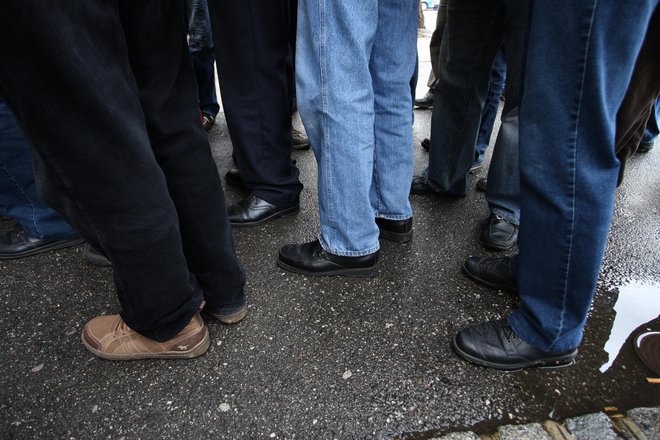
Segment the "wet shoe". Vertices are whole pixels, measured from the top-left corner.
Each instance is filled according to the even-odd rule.
[[[487,220],[481,235],[483,245],[487,248],[497,250],[508,250],[516,244],[518,233],[518,226],[495,214],[491,214]]]
[[[423,149],[427,152],[429,151],[430,147],[430,140],[429,138],[425,138],[421,141],[421,145]]]
[[[476,184],[476,188],[478,191],[485,192],[487,191],[487,178],[479,178]]]
[[[247,188],[243,181],[240,171],[236,168],[232,168],[226,172],[225,177],[226,182],[234,186],[242,188],[247,190]]]
[[[491,321],[463,329],[456,335],[452,343],[453,350],[461,357],[473,363],[490,368],[502,370],[518,370],[524,368],[534,367],[555,368],[568,366],[572,364],[577,353],[577,349],[558,352],[545,352],[519,338],[505,319]]]
[[[337,256],[329,253],[324,250],[317,239],[309,243],[288,245],[284,246],[280,249],[277,262],[280,267],[286,270],[303,275],[314,276],[330,276],[339,275],[355,277],[368,277],[373,276],[376,272],[379,251],[368,255],[356,257]]]
[[[273,219],[293,215],[299,212],[299,203],[286,207],[278,207],[252,194],[247,198],[228,208],[228,215],[231,226],[242,227],[256,226]]]
[[[404,243],[412,241],[413,231],[413,219],[411,218],[403,220],[393,220],[382,218],[376,218],[376,223],[380,230],[380,238],[391,241]]]
[[[310,148],[310,143],[308,138],[300,131],[292,127],[291,133],[292,137],[292,145],[295,150],[305,150]]]
[[[125,324],[120,315],[113,315],[97,316],[86,323],[82,333],[82,341],[86,348],[96,356],[110,360],[168,359],[192,358],[203,355],[209,347],[209,334],[198,312],[186,326],[170,340],[163,342],[158,342],[141,335],[133,330]]]
[[[22,226],[16,224],[13,228],[0,233],[0,260],[8,260],[26,257],[38,254],[43,252],[75,246],[84,242],[80,237],[61,239],[41,239],[29,236]]]
[[[83,258],[91,264],[98,266],[111,266],[111,263],[107,257],[87,243],[86,242],[83,251]]]
[[[215,123],[215,117],[211,115],[206,114],[202,114],[202,125],[205,131],[209,131]]]
[[[224,324],[232,324],[240,322],[246,315],[248,310],[247,300],[244,295],[243,298],[238,304],[233,304],[212,308],[207,306],[205,309],[211,316]]]
[[[427,92],[424,97],[415,100],[414,105],[416,107],[420,109],[425,109],[432,108],[433,106],[434,98],[434,94],[430,93]]]
[[[509,263],[510,257],[485,257],[471,256],[464,261],[463,269],[464,273],[470,278],[478,283],[489,287],[514,293],[517,293],[517,279],[514,273],[511,271]]]

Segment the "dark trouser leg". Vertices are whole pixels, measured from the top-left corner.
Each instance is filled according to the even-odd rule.
[[[297,203],[302,186],[298,178],[299,172],[290,159],[291,147],[291,112],[287,74],[289,58],[288,13],[287,0],[211,0],[209,4],[218,72],[223,104],[237,164],[245,184],[257,196],[277,206],[290,206]]]
[[[115,282],[124,320],[133,329],[155,340],[166,340],[179,331],[197,311],[202,295],[196,277],[210,302],[236,295],[242,286],[242,271],[233,253],[219,179],[199,121],[193,75],[185,40],[184,5],[179,2],[125,2],[120,13],[117,4],[91,0],[77,5],[12,1],[4,5],[0,21],[0,46],[0,58],[14,61],[0,66],[0,88],[35,147],[40,193],[89,241],[112,259]],[[213,255],[213,265],[224,270],[216,273],[200,263],[202,256]],[[139,29],[140,47],[130,48],[132,30]],[[146,76],[153,62],[159,75]],[[146,54],[131,65],[129,55]]]

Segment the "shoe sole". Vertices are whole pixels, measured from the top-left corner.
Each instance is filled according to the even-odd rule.
[[[247,301],[238,311],[232,314],[226,315],[221,315],[210,312],[210,315],[217,320],[224,324],[234,324],[239,322],[246,316],[248,309]]]
[[[210,339],[208,329],[204,326],[204,337],[197,345],[186,351],[165,351],[157,353],[114,354],[103,352],[92,347],[86,342],[83,333],[82,342],[86,348],[95,355],[106,360],[119,361],[124,361],[148,359],[186,359],[198,357],[204,354],[208,349],[210,345]]]
[[[464,263],[462,267],[464,274],[474,281],[482,285],[499,290],[506,291],[512,293],[517,294],[517,287],[513,288],[511,286],[492,282],[484,279],[470,272],[467,267],[467,263]]]
[[[313,272],[298,268],[287,264],[278,259],[276,264],[280,267],[288,271],[299,274],[313,277],[332,276],[343,276],[361,278],[373,277],[376,273],[377,269],[377,265],[369,268],[338,269],[330,271],[320,272]]]
[[[60,241],[49,244],[39,248],[29,250],[14,254],[0,254],[0,260],[9,260],[27,257],[50,251],[76,246],[84,243],[84,239],[74,239],[72,240]]]
[[[575,357],[577,353],[577,349],[568,355],[536,361],[532,361],[513,364],[504,364],[496,363],[477,358],[465,352],[458,347],[454,338],[451,345],[456,354],[466,360],[477,365],[503,371],[518,371],[527,368],[532,368],[553,369],[569,367],[575,363]]]
[[[295,207],[289,208],[277,212],[265,218],[258,221],[253,222],[235,223],[229,222],[234,227],[248,227],[257,226],[271,220],[279,218],[283,218],[297,214],[300,210],[299,205]]]
[[[406,243],[412,241],[413,234],[413,230],[406,232],[402,233],[389,231],[382,229],[380,231],[379,238],[382,239],[394,242],[402,243]]]

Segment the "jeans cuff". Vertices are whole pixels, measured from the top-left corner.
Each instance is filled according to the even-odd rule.
[[[359,257],[369,255],[374,253],[378,251],[381,246],[377,245],[376,246],[363,251],[348,251],[344,250],[332,249],[323,238],[319,232],[318,239],[322,248],[327,252],[333,255],[349,257]]]

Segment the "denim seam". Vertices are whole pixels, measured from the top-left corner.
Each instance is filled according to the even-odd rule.
[[[575,195],[577,160],[577,147],[578,135],[580,124],[580,114],[584,89],[583,85],[585,80],[587,68],[587,60],[590,47],[591,37],[597,0],[594,0],[591,4],[592,9],[585,38],[586,42],[582,56],[581,73],[581,79],[578,85],[579,94],[577,103],[575,124],[573,136],[572,162],[571,177],[571,184],[569,188],[571,192],[570,200],[571,204],[570,213],[571,211],[570,229],[566,260],[566,264],[564,272],[562,295],[562,309],[559,321],[559,327],[557,333],[548,348],[551,352],[564,330],[568,297],[567,290],[569,277],[570,277],[573,240],[575,229],[575,218],[576,214],[575,205]]]
[[[38,238],[42,237],[44,234],[40,229],[36,221],[36,208],[30,199],[16,180],[9,171],[4,163],[2,163],[2,167],[9,178],[14,184],[20,193],[25,199],[31,208],[31,217],[32,221],[31,222],[34,226],[35,231],[37,232]]]

